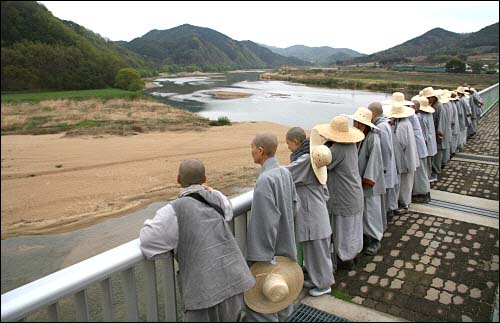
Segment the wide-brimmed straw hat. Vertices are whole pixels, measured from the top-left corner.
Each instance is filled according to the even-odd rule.
[[[266,262],[256,262],[250,269],[256,280],[254,287],[244,293],[244,299],[247,306],[256,312],[264,314],[276,313],[286,308],[295,301],[302,289],[304,281],[303,273],[301,268],[297,263],[286,257],[275,256],[277,263],[273,265]]]
[[[410,101],[405,100],[404,98],[404,94],[400,92],[394,92],[392,95],[391,100],[386,100],[381,102],[382,104],[387,105],[397,105],[395,106],[404,105],[414,105],[414,103]]]
[[[348,120],[345,116],[340,115],[333,118],[329,124],[319,124],[314,127],[318,132],[322,136],[329,140],[340,143],[355,143],[363,140],[365,136],[360,130],[354,127],[350,126]]]
[[[361,107],[357,109],[353,115],[348,115],[342,114],[342,115],[369,126],[372,128],[379,129],[376,125],[371,122],[372,114],[372,113],[369,109],[362,107]]]
[[[462,86],[459,86],[456,90],[456,92],[463,94],[466,94],[465,90],[466,88]]]
[[[449,102],[449,98],[447,97],[446,96],[444,91],[446,90],[438,89],[440,90],[435,90],[435,93],[437,97],[439,102],[444,104]]]
[[[422,92],[421,96],[424,96],[428,98],[433,96],[437,98],[436,94],[433,88],[431,87],[426,87],[428,88],[424,88],[421,92]]]
[[[322,184],[326,184],[327,180],[327,166],[332,162],[332,157],[331,150],[327,147],[323,145],[323,140],[317,130],[314,127],[311,131],[310,140],[310,155],[311,163],[314,173],[318,180]]]
[[[446,97],[449,101],[453,101],[458,100],[456,97],[452,97],[452,91],[447,90],[443,90],[442,96]]]
[[[383,110],[385,115],[392,118],[398,118],[396,119],[402,118],[406,118],[414,114],[415,114],[415,110],[412,108],[402,105],[404,106],[383,106]]]
[[[426,96],[420,96],[418,99],[420,106],[419,110],[429,113],[434,113],[435,111],[435,109],[429,105],[429,102]]]

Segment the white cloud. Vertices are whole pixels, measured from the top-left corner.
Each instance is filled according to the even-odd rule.
[[[211,28],[238,40],[248,40],[280,47],[285,47],[297,44],[312,46],[326,46],[350,48],[367,54],[386,49],[418,36],[435,27],[439,27],[455,32],[474,32],[499,20],[499,2],[434,2],[230,2],[126,2],[91,1],[87,2],[63,2],[41,1],[57,18],[71,20],[105,37],[115,40],[124,40],[129,41],[144,34],[153,29],[168,29],[184,23]]]

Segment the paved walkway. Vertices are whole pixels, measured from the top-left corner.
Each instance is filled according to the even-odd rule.
[[[394,217],[390,223],[382,241],[382,248],[377,256],[360,256],[354,271],[337,271],[335,284],[332,293],[336,298],[326,295],[319,298],[306,297],[302,302],[331,313],[353,320],[360,320],[359,312],[367,312],[365,317],[373,317],[374,313],[381,314],[376,320],[445,321],[491,321],[499,279],[499,239],[498,220],[478,215],[421,204],[413,204],[408,214]],[[438,199],[491,210],[498,214],[499,185],[498,162],[483,162],[474,160],[452,159],[433,188],[431,195]],[[479,131],[475,138],[469,141],[465,150],[467,154],[498,157],[498,104],[480,120]],[[349,311],[345,305],[331,306],[340,303],[354,307]]]

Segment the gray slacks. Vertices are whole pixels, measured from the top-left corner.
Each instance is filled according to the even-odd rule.
[[[240,318],[242,308],[243,304],[243,293],[240,294],[236,295],[229,298],[216,305],[209,308],[196,310],[187,310],[184,315],[184,322],[237,322]]]
[[[317,288],[327,288],[334,284],[335,280],[333,274],[333,268],[330,250],[331,238],[330,236],[323,239],[304,241],[302,242],[304,262],[304,265],[308,272],[311,280]]]

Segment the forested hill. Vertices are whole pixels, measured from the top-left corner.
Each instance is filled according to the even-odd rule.
[[[138,55],[112,42],[73,22],[60,20],[52,15],[44,6],[33,1],[1,1],[1,91],[38,90],[58,90],[89,89],[109,87],[113,86],[116,74],[119,69],[125,67],[141,68],[148,65],[146,61]]]
[[[360,58],[355,59],[355,61],[372,61],[395,60],[419,56],[455,55],[459,54],[466,55],[474,55],[486,53],[498,53],[499,49],[499,23],[495,23],[476,32],[468,33],[457,33],[446,30],[442,28],[435,28],[421,35],[394,47]]]
[[[153,30],[127,43],[120,42],[120,44],[160,65],[184,65],[193,64],[207,68],[223,70],[239,68],[269,68],[284,65],[308,65],[310,64],[299,59],[282,56],[274,53],[270,50],[250,41],[236,41],[221,33],[211,29],[186,24],[166,30]]]
[[[294,57],[319,65],[328,65],[351,58],[364,56],[366,55],[347,48],[333,48],[328,46],[316,47],[312,47],[301,45],[296,45],[285,48],[280,48],[272,46],[262,45],[263,46],[278,54],[285,56]]]

